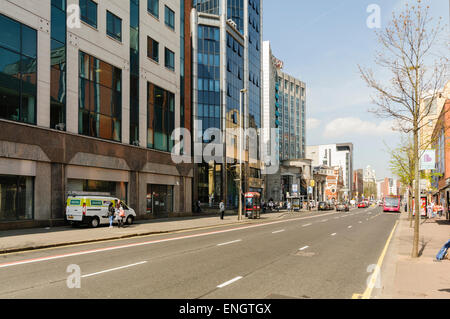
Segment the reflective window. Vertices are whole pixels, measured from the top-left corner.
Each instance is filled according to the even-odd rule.
[[[165,48],[165,67],[173,71],[174,69],[175,71],[175,57],[174,52],[170,50],[167,48]]]
[[[148,83],[148,134],[148,148],[154,149],[171,153],[174,143],[171,138],[171,135],[175,127],[175,96],[174,94],[159,87],[151,83]]]
[[[120,18],[108,11],[107,12],[107,34],[117,40],[121,42],[122,40],[122,21]]]
[[[155,61],[155,62],[159,62],[159,43],[153,39],[149,37],[148,36],[147,45],[148,43],[147,51],[148,57]]]
[[[157,18],[159,18],[159,0],[148,0],[148,12],[150,13]]]
[[[165,6],[165,24],[172,29],[175,29],[175,15],[174,11],[169,8],[170,7]]]
[[[97,28],[97,3],[91,0],[79,0],[80,10],[80,16],[81,20],[85,22],[95,28]]]
[[[117,141],[121,141],[121,114],[122,104],[121,81],[122,71],[115,67],[94,57],[80,51],[79,72],[79,133],[84,135]]]
[[[37,31],[30,28],[5,16],[0,15],[0,118],[23,122],[35,125],[36,121],[37,69]]]

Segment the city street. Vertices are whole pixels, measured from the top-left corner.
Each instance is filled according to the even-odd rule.
[[[107,242],[0,255],[0,298],[183,298],[235,298],[239,299],[270,298],[350,298],[365,291],[367,278],[371,275],[367,268],[376,263],[399,216],[395,214],[384,214],[378,206],[365,209],[354,209],[347,213],[331,211],[321,212],[306,216],[290,213],[277,220],[242,226],[228,226]],[[77,265],[81,271],[80,288],[68,288],[67,278],[74,274],[67,272],[68,265]]]

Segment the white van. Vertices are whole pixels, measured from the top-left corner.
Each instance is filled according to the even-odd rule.
[[[108,208],[111,202],[115,206],[119,199],[113,197],[103,196],[83,196],[69,196],[67,200],[66,213],[66,220],[72,225],[86,224],[94,228],[98,227],[99,225],[108,224],[109,226]],[[123,205],[125,213],[124,223],[131,225],[136,217],[135,211],[127,206],[122,200],[121,202]],[[86,204],[86,210],[83,214],[83,205]]]

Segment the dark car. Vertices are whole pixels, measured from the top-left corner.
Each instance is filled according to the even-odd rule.
[[[319,202],[318,209],[320,211],[324,211],[329,210],[329,205],[325,202]]]

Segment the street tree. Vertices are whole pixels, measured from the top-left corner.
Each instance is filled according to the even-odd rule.
[[[399,146],[393,149],[388,147],[388,152],[390,156],[389,166],[392,173],[399,178],[401,184],[407,188],[408,192],[408,214],[410,223],[410,227],[412,227],[412,196],[413,192],[415,175],[414,171],[415,167],[414,146],[412,139],[409,137],[404,137]]]
[[[429,15],[429,6],[422,5],[422,1],[417,0],[417,4],[412,6],[406,5],[401,13],[392,13],[392,20],[388,22],[387,26],[376,33],[381,49],[376,55],[375,64],[384,72],[390,75],[390,80],[385,81],[382,76],[376,78],[374,72],[369,68],[358,66],[362,78],[375,93],[372,99],[377,108],[370,110],[379,116],[392,119],[396,125],[393,129],[412,135],[413,140],[415,212],[419,212],[420,205],[419,182],[420,178],[419,169],[419,132],[431,110],[434,101],[448,74],[446,70],[448,58],[439,52],[442,42],[448,44],[447,40],[442,37],[445,29],[441,22],[442,18],[436,20]],[[420,214],[416,213],[415,220],[412,254],[413,259],[419,257],[419,234]],[[432,96],[426,103],[421,103],[423,96]]]

